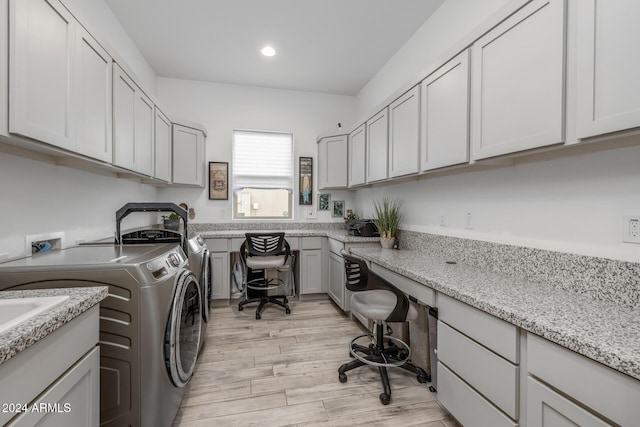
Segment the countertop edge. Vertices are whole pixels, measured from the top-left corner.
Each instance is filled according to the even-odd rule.
[[[17,325],[0,335],[0,365],[6,362],[71,321],[97,304],[108,296],[108,287],[104,286],[88,287],[4,291],[0,292],[0,299],[27,297],[36,297],[69,295],[69,299],[30,319]]]

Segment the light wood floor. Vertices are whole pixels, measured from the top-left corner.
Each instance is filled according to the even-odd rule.
[[[261,320],[255,320],[255,308],[249,307],[239,313],[236,305],[213,309],[211,322],[208,327],[208,340],[173,426],[350,426],[361,425],[398,427],[405,426],[448,427],[457,425],[439,405],[426,385],[418,383],[414,375],[400,369],[391,369],[389,374],[392,388],[392,402],[386,406],[381,404],[378,397],[382,391],[377,371],[367,366],[348,372],[348,382],[342,385],[338,380],[337,367],[349,360],[348,342],[363,331],[359,324],[349,319],[329,300],[291,302],[292,314],[286,315],[277,307],[266,309]]]

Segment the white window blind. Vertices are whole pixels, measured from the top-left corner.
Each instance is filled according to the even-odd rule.
[[[270,189],[284,189],[293,193],[293,135],[286,133],[263,132],[253,131],[233,131],[233,188],[235,192],[241,191],[245,188]]]

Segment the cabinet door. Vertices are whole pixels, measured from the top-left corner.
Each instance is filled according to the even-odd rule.
[[[564,24],[565,0],[533,0],[473,44],[472,120],[473,126],[471,135],[474,159],[481,159],[564,142],[564,63],[565,53]]]
[[[586,427],[603,427],[611,425],[598,418],[572,402],[530,377],[528,377],[526,394],[527,402],[527,425],[530,427],[573,427],[577,426]]]
[[[78,114],[76,115],[77,137],[76,151],[87,156],[110,163],[112,162],[112,147],[113,143],[112,134],[112,58],[92,37],[85,29],[78,25],[78,32],[76,54]]]
[[[349,166],[348,170],[349,176],[348,183],[349,187],[365,184],[366,180],[365,170],[366,160],[365,156],[366,150],[366,125],[364,124],[353,131],[349,136]]]
[[[469,50],[465,50],[424,80],[421,85],[421,147],[420,154],[422,171],[469,162]]]
[[[577,53],[577,137],[582,138],[640,126],[640,59],[637,54],[637,42],[640,38],[640,27],[637,22],[637,17],[640,13],[640,3],[626,0],[582,0],[578,2]]]
[[[348,165],[347,158],[347,135],[341,135],[337,136],[324,138],[319,143],[319,189],[332,188],[343,188],[347,186],[347,169]]]
[[[118,65],[114,63],[113,74],[113,135],[114,139],[113,152],[113,163],[118,166],[135,171],[135,156],[136,156],[134,119],[136,106],[136,86],[132,79],[130,79]]]
[[[341,309],[345,311],[345,283],[344,262],[342,257],[331,252],[329,252],[329,262],[328,266],[329,272],[329,279],[328,294]]]
[[[75,146],[73,115],[73,85],[77,83],[73,72],[74,66],[75,36],[77,24],[72,16],[58,0],[10,0],[10,13],[10,132],[22,135],[60,147],[73,150]]]
[[[229,253],[225,252],[212,253],[210,255],[210,266],[212,285],[212,290],[211,299],[229,299],[230,295]]]
[[[305,294],[320,293],[323,291],[322,286],[322,250],[318,249],[313,250],[305,250],[301,251],[301,270],[300,274],[302,282],[300,286],[300,293]]]
[[[140,90],[136,91],[134,120],[135,130],[135,138],[134,136],[135,147],[134,170],[138,172],[149,176],[153,176],[155,159],[154,154],[154,125],[155,111],[153,102]]]
[[[417,173],[419,171],[420,129],[420,86],[418,85],[400,97],[389,106],[389,176],[390,178]]]
[[[388,167],[388,109],[386,108],[366,122],[367,129],[366,134],[366,182],[368,183],[387,179],[388,175],[387,165]]]
[[[31,410],[22,414],[6,425],[13,427],[30,426],[64,427],[73,426],[99,426],[100,406],[100,367],[99,348],[95,347],[74,366],[53,384],[29,406]],[[33,408],[41,408],[41,411],[34,411]],[[55,410],[51,411],[52,406]]]
[[[155,177],[164,181],[169,182],[171,181],[171,153],[172,129],[170,120],[156,106],[155,113],[155,131],[154,135],[155,139]]]
[[[175,124],[173,126],[173,184],[179,184],[194,185],[204,187],[204,134],[199,130]]]

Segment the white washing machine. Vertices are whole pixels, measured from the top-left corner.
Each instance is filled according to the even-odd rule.
[[[109,286],[109,296],[100,303],[100,361],[101,373],[100,422],[102,426],[171,426],[194,368],[201,339],[202,321],[200,288],[196,278],[189,268],[188,260],[181,248],[174,244],[155,244],[151,245],[107,245],[74,247],[25,258],[0,263],[0,290],[55,288],[104,285]]]

